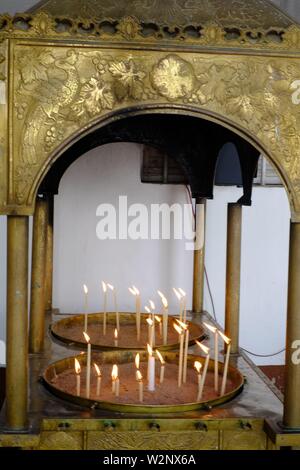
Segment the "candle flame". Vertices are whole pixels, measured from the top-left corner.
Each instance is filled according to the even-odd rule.
[[[118,339],[118,332],[117,328],[115,328],[114,333],[114,338],[117,339]]]
[[[112,372],[111,374],[112,380],[116,380],[118,377],[118,367],[115,363],[115,365],[113,365]]]
[[[113,291],[114,290],[114,286],[110,284],[107,283],[107,287],[111,290]]]
[[[151,312],[148,306],[146,306],[144,307],[147,313],[151,313]]]
[[[153,323],[152,319],[148,318],[147,317],[146,321],[150,327],[151,325],[152,327]]]
[[[99,377],[101,377],[101,371],[99,367],[96,363],[94,363],[94,367],[97,375]]]
[[[173,290],[179,301],[180,299],[181,301],[182,296],[181,295],[177,290],[176,288],[173,288]]]
[[[77,358],[76,357],[74,361],[75,363],[75,371],[78,376],[81,372],[81,367],[79,362]]]
[[[209,353],[209,348],[198,341],[196,339],[196,344],[201,348],[204,353],[208,355]]]
[[[215,333],[217,330],[217,328],[209,324],[204,322],[203,324],[204,324],[206,328],[210,330],[211,332]]]
[[[153,352],[152,348],[148,343],[147,346],[148,353],[151,357],[153,354]]]
[[[183,330],[187,330],[188,329],[188,325],[185,323],[177,319],[176,320],[177,322]]]
[[[162,320],[160,316],[156,315],[155,316],[155,320],[159,323],[161,323]]]
[[[153,301],[151,300],[149,300],[149,303],[152,310],[154,310],[155,309],[155,305]]]
[[[135,365],[138,370],[140,366],[140,355],[138,352],[135,357]]]
[[[161,354],[157,349],[156,352],[156,353],[162,365],[166,364],[165,363],[165,362]]]
[[[136,295],[139,296],[140,294],[139,290],[133,285],[132,288],[133,286],[133,290],[134,290]]]
[[[134,289],[130,287],[128,289],[131,294],[135,296],[136,296],[136,293]]]
[[[136,377],[138,382],[141,382],[143,378],[141,372],[138,370],[136,373]]]
[[[87,296],[88,293],[88,287],[84,284],[83,286],[84,292]]]
[[[184,297],[186,296],[186,293],[183,289],[179,288],[178,290],[183,298]]]
[[[165,297],[163,293],[159,290],[157,290],[157,292],[161,299],[163,299]]]
[[[90,339],[89,335],[85,332],[83,332],[84,337],[87,343],[90,343]]]
[[[173,325],[174,329],[178,332],[177,333],[181,335],[182,333],[182,328],[181,328],[175,323],[173,323]]]
[[[162,300],[163,305],[165,308],[166,310],[168,307],[168,302],[166,298],[164,297],[160,300]]]
[[[199,361],[195,361],[194,363],[194,367],[196,370],[198,374],[200,374],[202,366],[202,365]]]
[[[107,286],[105,282],[103,280],[102,282],[102,288],[104,293],[108,292],[107,291]]]
[[[220,331],[218,331],[219,334],[224,341],[227,345],[230,344],[231,340],[231,339],[226,336]]]

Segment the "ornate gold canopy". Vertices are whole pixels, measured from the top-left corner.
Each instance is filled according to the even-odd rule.
[[[135,114],[170,112],[203,117],[223,125],[242,136],[268,157],[278,170],[288,191],[294,220],[300,220],[300,140],[299,133],[300,117],[299,96],[300,64],[299,60],[300,28],[288,17],[266,0],[202,0],[194,1],[170,0],[162,2],[154,0],[114,1],[58,1],[41,2],[30,12],[12,17],[5,15],[0,16],[0,208],[2,214],[33,214],[37,190],[49,169],[58,158],[63,158],[64,151],[85,134],[114,120]]]

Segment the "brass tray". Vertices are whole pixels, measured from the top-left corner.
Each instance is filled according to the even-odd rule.
[[[48,366],[42,377],[45,387],[56,396],[62,399],[84,407],[107,410],[120,413],[157,414],[164,413],[162,414],[193,411],[200,409],[204,409],[208,410],[215,406],[223,404],[231,400],[238,395],[242,391],[244,384],[244,379],[239,370],[233,367],[229,366],[228,377],[231,381],[231,388],[226,394],[221,397],[217,397],[211,400],[191,403],[160,405],[152,405],[140,403],[132,404],[116,403],[109,401],[90,399],[69,393],[57,387],[56,382],[58,375],[67,370],[74,370],[74,360],[76,356],[82,367],[86,364],[86,353],[80,355],[63,359]],[[112,364],[116,363],[119,365],[129,363],[134,363],[136,351],[112,351],[93,354],[92,359],[103,364]],[[174,352],[164,352],[164,358],[166,362],[166,366],[171,363],[178,363],[178,353]],[[193,368],[194,361],[199,361],[204,365],[205,358],[201,356],[188,355],[188,368]],[[145,351],[140,352],[141,363],[146,362],[148,357]],[[209,361],[208,371],[214,371],[214,360]],[[223,374],[223,363],[219,362],[219,374]],[[174,387],[176,380],[176,376],[174,379]]]
[[[82,332],[84,328],[84,317],[83,313],[78,315],[72,315],[56,322],[50,326],[50,330],[53,337],[71,347],[82,349],[86,348],[86,343],[82,334],[82,340],[75,338],[70,332],[71,328],[82,325]],[[94,343],[92,337],[91,339],[92,349],[102,351],[117,350],[126,351],[146,349],[146,340],[144,344],[128,344],[115,346],[113,342],[113,338],[111,335],[111,344],[107,345]],[[202,326],[188,321],[190,333],[189,345],[192,346],[196,340],[201,341],[208,337],[207,336]],[[121,335],[126,338],[126,325],[135,325],[136,319],[136,314],[119,312]],[[103,323],[103,313],[88,314],[88,323],[90,326],[94,324],[99,325],[99,334],[101,338],[101,326]],[[161,351],[175,350],[179,348],[179,342],[173,342],[165,345],[157,344],[156,347]],[[115,325],[115,313],[111,312],[107,312],[107,325]],[[176,319],[169,314],[169,331],[173,330],[172,322]],[[141,324],[146,322],[148,315],[146,314],[141,314]]]

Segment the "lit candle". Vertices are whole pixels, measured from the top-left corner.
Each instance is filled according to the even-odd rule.
[[[177,321],[184,332],[184,349],[183,368],[183,374],[182,379],[183,383],[186,383],[187,375],[187,361],[188,357],[189,339],[189,332],[188,325],[178,320]]]
[[[205,323],[204,322],[205,327],[211,331],[214,335],[214,383],[216,394],[218,391],[219,386],[218,373],[218,358],[219,354],[218,347],[219,349],[218,338],[218,332],[217,328],[209,324]]]
[[[156,315],[155,318],[155,319],[158,323],[159,327],[159,334],[161,338],[162,336],[162,320],[160,316]]]
[[[114,346],[117,347],[118,347],[118,332],[117,328],[115,328],[114,333]]]
[[[181,387],[182,383],[182,375],[183,369],[182,371],[183,361],[183,355],[184,337],[184,333],[183,329],[179,327],[175,322],[173,325],[175,329],[179,335],[180,345],[179,357],[178,382],[178,387]]]
[[[87,343],[87,357],[86,368],[87,366],[86,373],[86,397],[89,398],[90,396],[90,385],[91,365],[91,347],[90,338],[86,332],[83,332],[83,334]]]
[[[157,349],[156,352],[156,353],[161,363],[160,374],[160,383],[162,384],[164,380],[165,366],[165,362],[161,354]]]
[[[138,352],[135,357],[135,365],[137,370],[136,371],[136,378],[137,376],[138,371],[139,373],[140,363],[140,355]]]
[[[222,383],[221,388],[221,396],[223,396],[225,394],[226,390],[227,379],[228,373],[229,361],[230,357],[231,345],[231,340],[220,331],[219,332],[219,333],[222,338],[227,346],[226,357],[224,367]]]
[[[150,345],[148,344],[147,343],[148,355],[148,390],[151,391],[155,391],[155,359],[153,355],[153,351]]]
[[[146,321],[148,324],[148,341],[151,347],[153,348],[154,342],[154,324],[152,320],[153,319],[148,318]]]
[[[138,382],[139,388],[139,400],[142,404],[143,400],[143,378],[141,372],[138,370],[136,374],[137,374],[136,377]]]
[[[197,341],[195,342],[206,355],[206,358],[202,375],[199,393],[199,401],[202,399],[203,391],[206,379],[210,356],[209,352],[210,352],[209,348]]]
[[[134,286],[133,287],[134,292],[135,290],[136,298],[136,317],[137,335],[137,340],[140,341],[140,337],[141,321],[141,298],[139,290]]]
[[[178,290],[180,293],[182,297],[182,306],[183,318],[183,322],[186,322],[186,318],[187,314],[186,309],[186,295],[185,291],[182,290],[184,289],[179,288]]]
[[[107,286],[105,282],[103,280],[102,282],[102,287],[104,295],[104,305],[103,310],[104,314],[103,319],[103,335],[106,335],[106,331],[107,309]]]
[[[138,290],[134,285],[133,287],[128,289],[131,294],[135,296],[136,302],[136,323],[137,337],[137,341],[140,341],[140,319],[141,307],[141,303],[140,294]]]
[[[194,368],[196,369],[198,378],[198,388],[197,401],[199,401],[200,400],[199,395],[200,395],[201,381],[201,371],[202,365],[199,361],[195,361],[194,364]]]
[[[76,395],[79,396],[80,396],[80,386],[81,376],[80,378],[81,371],[81,367],[79,362],[76,357],[75,360],[75,365],[76,383]]]
[[[155,312],[154,314],[155,309],[155,305],[153,301],[151,300],[149,300],[149,302],[152,314],[153,328],[153,343],[152,347],[154,347],[155,343]]]
[[[94,363],[94,367],[96,372],[97,378],[96,395],[98,397],[100,396],[101,386],[101,371],[99,367],[96,363]]]
[[[119,314],[117,302],[117,298],[116,289],[111,284],[107,284],[107,287],[112,291],[114,299],[114,303],[116,318],[116,325],[118,332],[120,329]]]
[[[175,294],[179,301],[179,318],[181,322],[182,320],[182,297],[181,295],[176,288],[173,288],[173,290]]]
[[[88,288],[84,283],[83,287],[85,299],[84,314],[84,331],[88,332],[87,331],[88,327]]]
[[[112,391],[115,395],[117,398],[119,395],[119,382],[118,371],[118,367],[117,365],[113,365],[111,377],[112,377]]]
[[[165,296],[159,291],[158,292],[158,293],[161,298],[161,299],[163,306],[163,313],[162,311],[163,319],[163,344],[166,345],[167,345],[168,330],[168,302]]]

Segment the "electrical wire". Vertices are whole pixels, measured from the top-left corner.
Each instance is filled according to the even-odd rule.
[[[206,267],[204,265],[205,277],[209,294],[212,307],[214,320],[217,322],[217,320],[214,301],[208,276]],[[272,354],[258,354],[241,347],[242,350],[252,356],[256,357],[265,358],[274,357],[279,355],[286,351],[286,347],[277,352]],[[193,203],[192,193],[190,187],[186,184],[186,188],[190,202],[192,209],[195,222],[196,224],[196,212]]]

